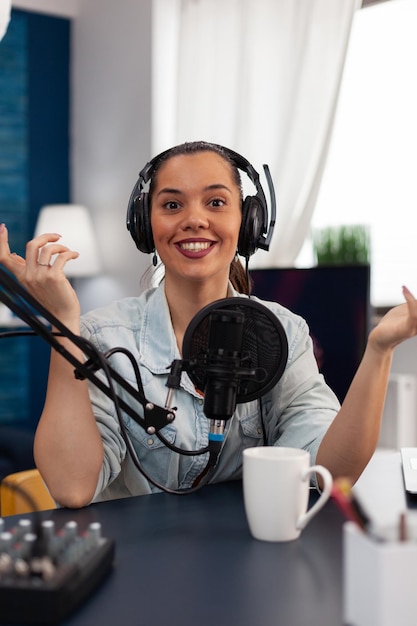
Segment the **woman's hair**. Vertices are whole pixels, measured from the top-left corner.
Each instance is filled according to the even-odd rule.
[[[158,172],[161,166],[170,159],[177,156],[187,155],[191,155],[203,152],[212,152],[217,154],[227,162],[231,169],[234,181],[240,193],[241,201],[243,200],[243,195],[242,184],[239,170],[236,164],[229,154],[219,145],[203,141],[195,141],[183,143],[164,152],[154,160],[153,165],[149,189],[149,196],[151,199],[157,178]],[[241,293],[250,293],[251,284],[247,274],[239,259],[235,257],[230,266],[229,277],[234,288]]]
[[[218,155],[228,163],[232,171],[234,181],[239,190],[241,198],[243,198],[243,193],[241,180],[239,170],[235,162],[224,148],[219,145],[203,141],[193,141],[180,144],[162,153],[153,160],[149,192],[151,198],[154,186],[157,176],[158,171],[162,165],[173,157],[187,155],[191,155],[203,152],[212,152]]]

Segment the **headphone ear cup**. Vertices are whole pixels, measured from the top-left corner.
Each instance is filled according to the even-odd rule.
[[[256,250],[258,246],[258,242],[262,234],[263,222],[263,212],[261,204],[259,200],[256,196],[247,196],[243,202],[242,211],[242,219],[238,241],[238,254],[246,258],[250,257]]]
[[[155,248],[150,221],[149,198],[149,194],[141,191],[140,195],[136,196],[133,201],[133,205],[131,213],[130,229],[131,235],[138,249],[144,253],[152,253]]]

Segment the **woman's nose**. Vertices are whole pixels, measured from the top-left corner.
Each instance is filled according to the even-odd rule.
[[[197,204],[193,204],[188,207],[184,215],[184,218],[182,222],[182,229],[191,229],[208,228],[209,224],[208,216],[204,209],[201,205]]]

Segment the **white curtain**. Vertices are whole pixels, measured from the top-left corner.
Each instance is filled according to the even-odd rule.
[[[0,0],[0,42],[6,32],[9,24],[10,19],[11,5],[11,0]]]
[[[262,163],[268,163],[274,181],[277,199],[277,223],[269,253],[258,251],[251,260],[251,267],[292,266],[308,232],[327,152],[352,22],[355,10],[360,8],[361,0],[153,0],[153,110],[152,125],[153,153],[158,152],[183,141],[202,139],[219,143],[235,150],[247,158],[262,175]],[[267,195],[267,186],[261,177]]]

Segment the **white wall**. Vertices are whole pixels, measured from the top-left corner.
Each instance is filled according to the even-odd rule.
[[[127,295],[136,295],[140,290],[140,277],[149,264],[149,258],[138,251],[126,228],[125,222],[127,203],[139,171],[150,158],[151,74],[151,0],[125,0],[118,2],[111,0],[79,0],[79,9],[73,25],[72,108],[72,195],[75,202],[83,203],[91,209],[98,237],[104,269],[104,277],[80,284],[78,288],[83,309],[93,308],[104,302]]]
[[[40,12],[63,17],[72,17],[77,16],[79,4],[82,0],[12,0],[12,7],[15,8],[29,11]]]
[[[400,374],[411,374],[417,377],[417,337],[416,337],[403,343],[398,346],[395,351],[392,366],[392,372]]]
[[[98,238],[103,265],[103,275],[99,278],[78,281],[76,285],[83,311],[90,309],[117,298],[136,294],[141,290],[140,278],[149,264],[149,258],[137,250],[125,226],[125,220],[127,203],[138,173],[150,157],[151,93],[151,0],[23,0],[14,0],[12,7],[72,18],[71,103],[72,118],[71,127],[71,185],[73,201],[90,207]]]

